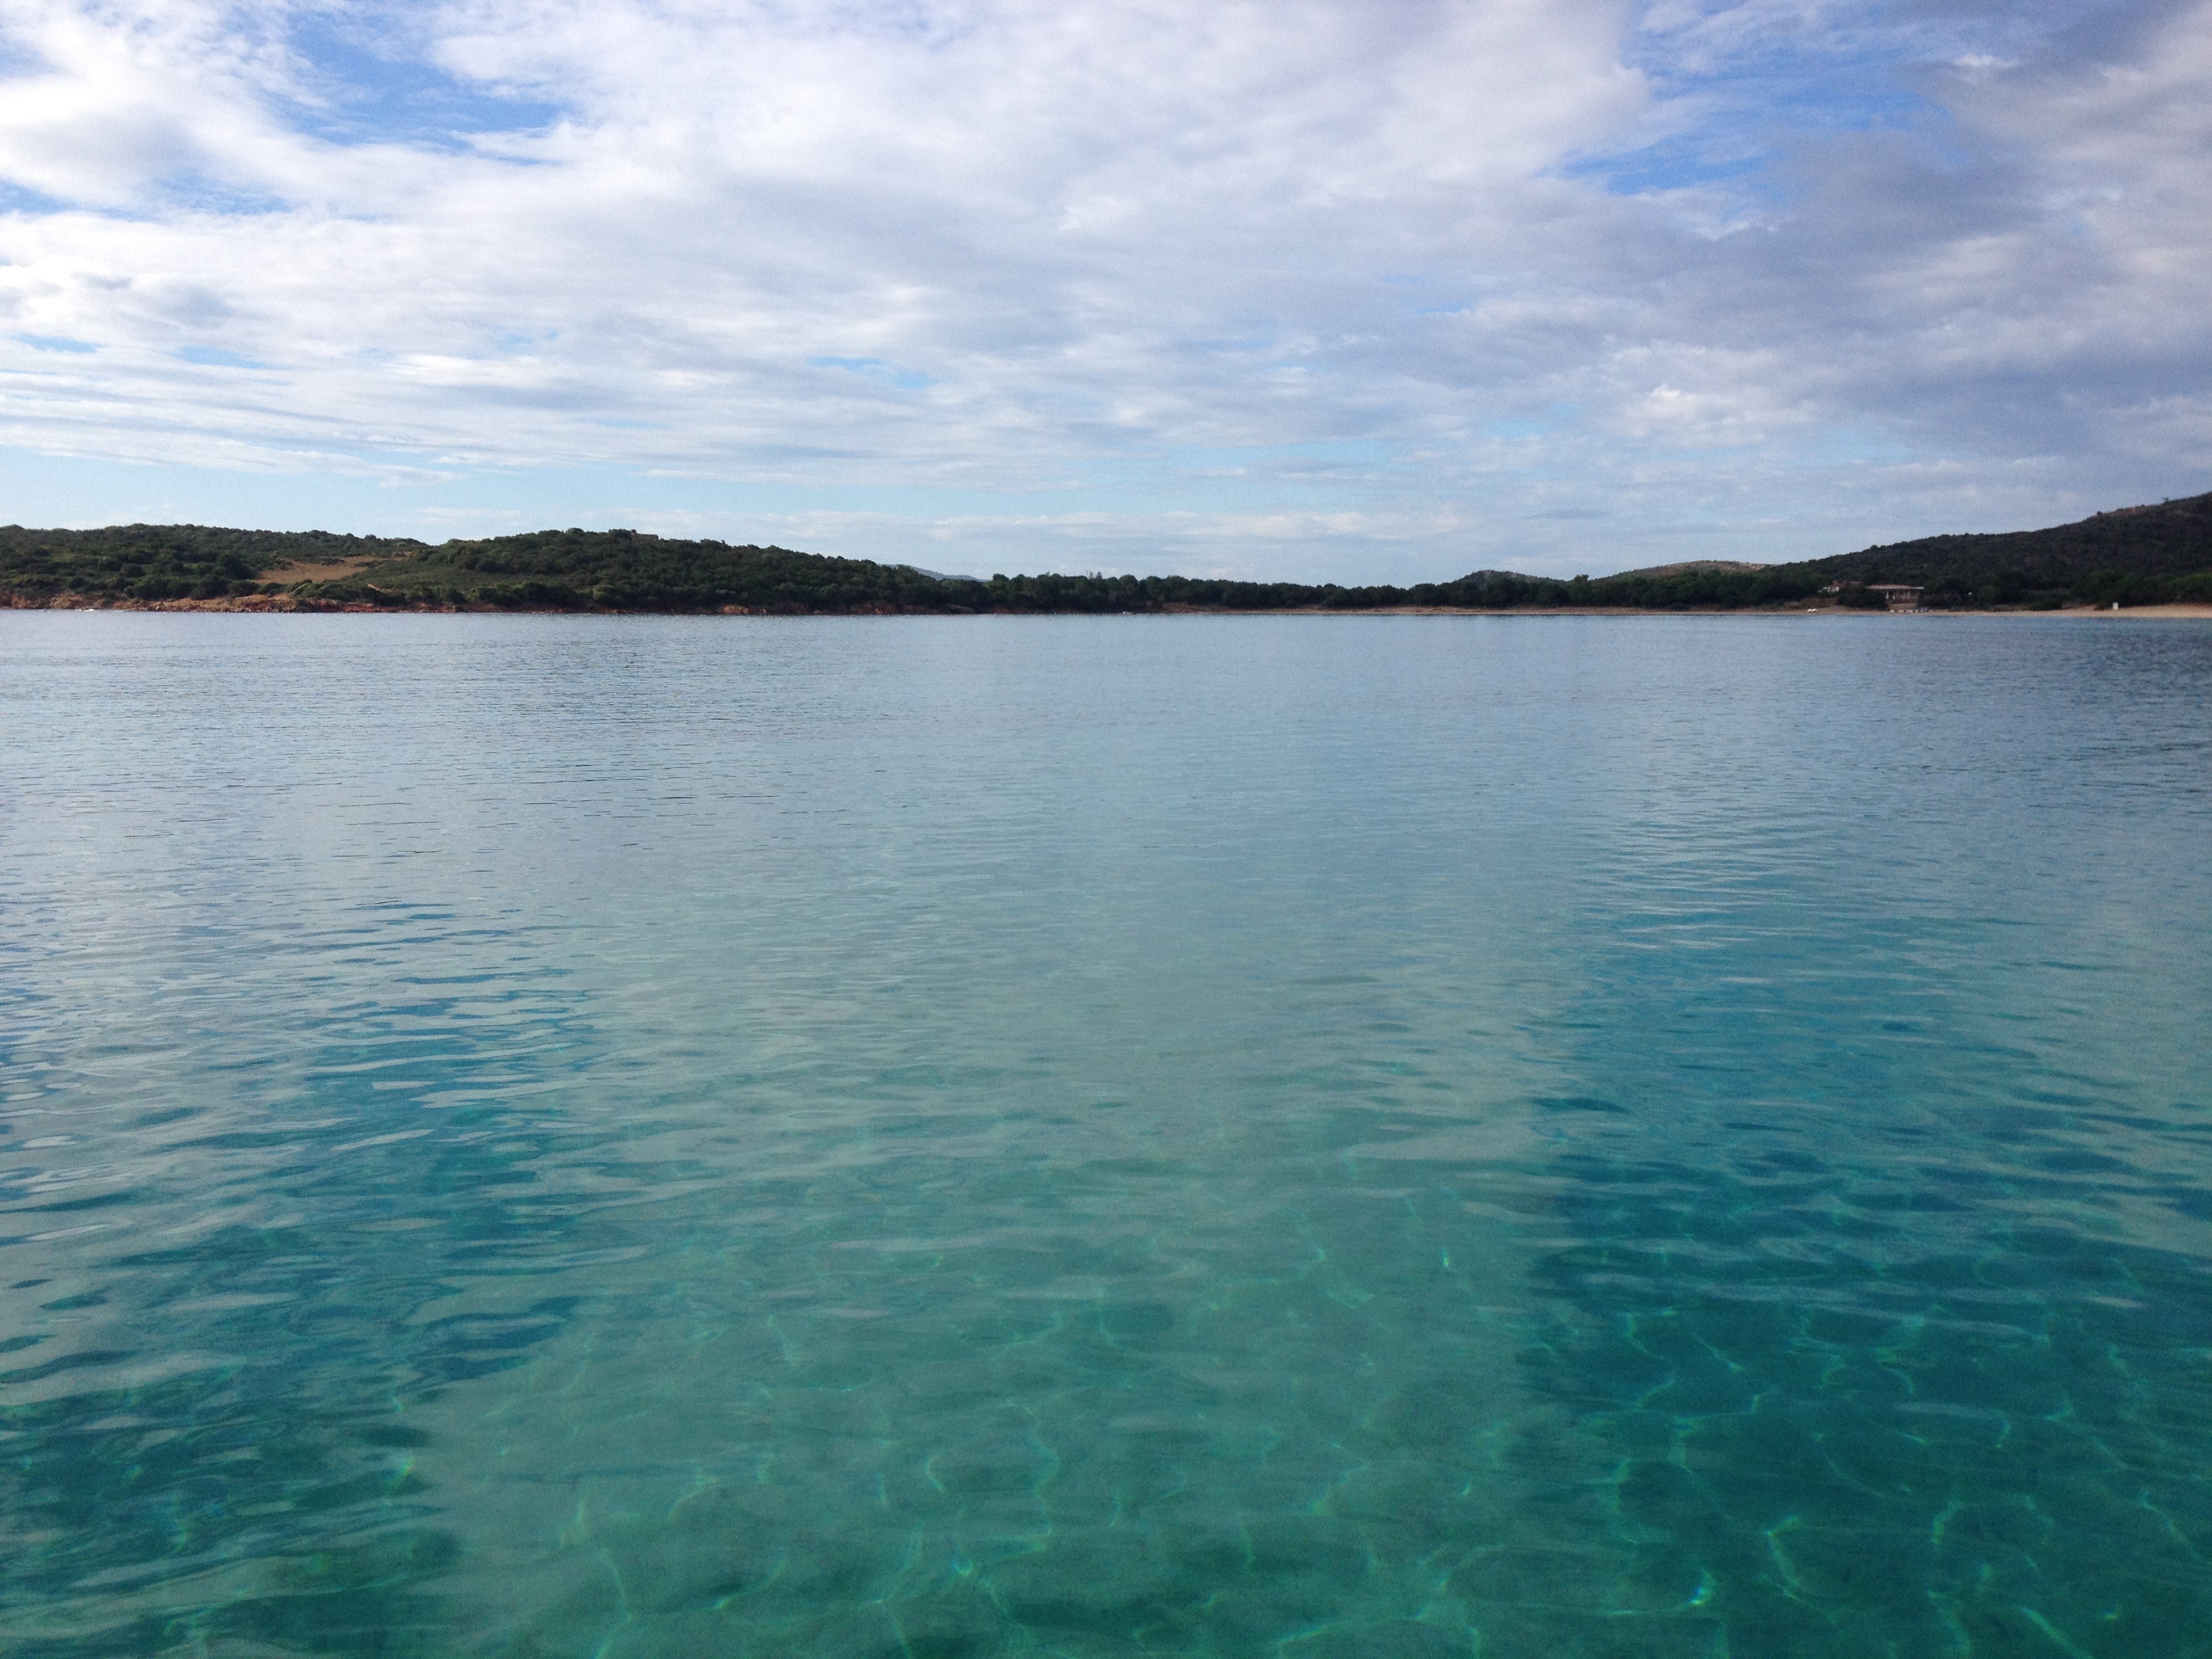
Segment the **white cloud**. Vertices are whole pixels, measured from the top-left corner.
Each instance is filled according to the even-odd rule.
[[[1936,14],[1891,30],[1863,4],[1651,9],[1513,0],[1191,5],[1017,0],[906,4],[477,3],[404,11],[337,4],[9,3],[0,29],[25,64],[0,90],[0,179],[31,194],[0,224],[1,441],[30,451],[178,467],[388,477],[388,527],[428,532],[458,514],[532,514],[530,489],[579,468],[632,478],[631,510],[754,540],[748,519],[799,525],[881,556],[1163,568],[1196,554],[1249,574],[1408,579],[1490,564],[1631,565],[1698,538],[1758,536],[1777,557],[1955,523],[2196,488],[2205,472],[2212,343],[2202,308],[2211,9],[2185,7],[2087,43]],[[1753,172],[1607,182],[1608,170],[1705,129],[1768,70],[1778,30],[1805,54],[1913,64],[1949,129],[1822,130],[1778,143]],[[893,509],[837,507],[853,491],[904,492]],[[498,506],[440,496],[446,485],[507,491]],[[315,45],[334,31],[366,48],[343,62]],[[97,347],[64,358],[24,339]]]

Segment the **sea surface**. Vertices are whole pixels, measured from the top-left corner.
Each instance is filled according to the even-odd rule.
[[[0,613],[0,1647],[13,1659],[454,1655],[542,1659],[1200,1655],[1322,1659],[2212,1655],[2212,624],[2069,617],[1218,617],[744,619]]]

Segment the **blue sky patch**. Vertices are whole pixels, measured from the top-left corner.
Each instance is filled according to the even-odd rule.
[[[311,68],[307,83],[316,100],[291,106],[293,125],[325,142],[343,145],[396,143],[438,148],[465,149],[468,138],[485,134],[540,130],[562,118],[562,107],[537,94],[513,93],[458,78],[425,56],[430,14],[418,8],[369,12],[369,21],[356,21],[343,13],[307,11],[295,17],[286,44]],[[410,12],[421,21],[419,29],[407,26]]]
[[[2003,62],[2033,56],[2069,28],[2123,7],[2114,0],[2001,0],[1961,8],[1865,1],[1796,11],[1746,4],[1651,6],[1624,41],[1624,62],[1644,74],[1661,106],[1679,117],[1680,125],[1641,143],[1577,156],[1558,170],[1562,177],[1589,179],[1621,196],[1714,185],[1749,202],[1778,204],[1795,193],[1771,169],[1795,142],[1820,136],[1882,130],[1938,133],[1949,118],[1931,89],[1953,64],[1970,57]]]
[[[931,376],[916,370],[903,368],[878,358],[821,356],[807,359],[811,366],[835,368],[882,384],[904,390],[920,390],[933,383]]]
[[[185,347],[169,354],[180,361],[198,366],[263,370],[271,369],[272,365],[227,349],[207,347]]]

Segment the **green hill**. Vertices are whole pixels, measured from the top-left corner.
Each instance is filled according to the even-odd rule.
[[[2099,514],[2075,524],[2019,533],[1936,537],[1808,562],[1763,567],[1709,559],[1571,582],[1493,569],[1409,587],[1240,582],[1195,578],[1047,574],[975,580],[935,576],[910,567],[618,530],[567,530],[431,544],[403,538],[136,525],[85,531],[0,530],[0,596],[13,605],[139,605],[182,600],[323,608],[353,606],[684,612],[1066,612],[1380,608],[1734,610],[1796,604],[1839,585],[1844,603],[1865,602],[1868,584],[1899,582],[1923,586],[1930,605],[1985,607],[2212,600],[2212,495]]]
[[[1926,587],[1928,602],[1941,605],[2006,605],[2052,601],[2142,604],[2183,597],[2211,599],[2212,494],[2189,498],[2101,513],[2073,524],[2029,532],[1929,537],[1810,562],[1830,579],[1856,583],[1912,583]]]
[[[410,602],[515,608],[596,609],[664,612],[739,610],[797,612],[939,610],[951,608],[951,584],[906,567],[812,555],[779,548],[666,538],[626,530],[592,532],[570,530],[449,543],[370,566],[342,584],[325,584],[324,591]]]
[[[17,526],[0,526],[0,592],[21,602],[40,603],[64,594],[109,602],[221,598],[259,590],[267,579],[294,565],[323,566],[363,560],[401,557],[428,550],[420,542],[316,532],[277,532],[178,526],[131,525],[82,531],[27,530]]]

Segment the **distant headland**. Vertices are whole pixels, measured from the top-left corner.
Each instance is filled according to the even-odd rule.
[[[2100,514],[2071,525],[2020,532],[1940,536],[1786,565],[1698,559],[1599,578],[1559,579],[1482,569],[1447,582],[1366,586],[1091,574],[944,576],[908,566],[622,531],[565,530],[441,544],[338,534],[136,525],[79,531],[0,528],[0,607],[263,611],[526,611],[619,613],[903,614],[1458,611],[1733,611],[1819,609],[2033,610],[2212,604],[2212,494]]]

